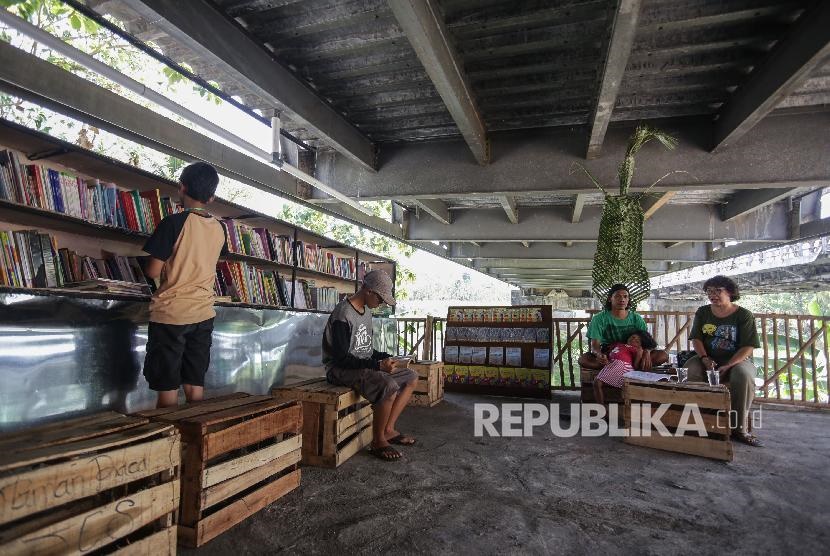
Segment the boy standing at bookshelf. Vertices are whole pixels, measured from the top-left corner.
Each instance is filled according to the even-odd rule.
[[[150,301],[150,319],[144,369],[144,374],[152,390],[158,391],[157,408],[177,406],[179,386],[183,386],[187,402],[200,401],[203,397],[204,378],[209,365],[215,312],[213,307],[216,267],[219,257],[228,253],[224,226],[204,209],[213,199],[219,180],[216,170],[207,163],[197,162],[187,166],[179,177],[181,200],[184,210],[163,219],[143,248],[150,256],[144,273],[151,279],[160,278],[160,285]]]
[[[386,461],[398,460],[402,455],[390,444],[407,446],[415,444],[415,438],[396,431],[396,423],[412,395],[419,375],[413,370],[396,368],[397,364],[391,355],[373,349],[373,327],[371,310],[383,304],[394,305],[395,301],[392,292],[392,282],[388,274],[381,270],[374,270],[365,275],[362,287],[357,293],[341,301],[332,312],[325,327],[322,344],[323,357],[328,383],[350,387],[373,404],[373,440],[370,454]]]

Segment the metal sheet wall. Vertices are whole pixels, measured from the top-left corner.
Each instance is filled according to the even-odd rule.
[[[155,399],[142,374],[148,319],[147,302],[126,299],[84,298],[63,295],[35,295],[24,293],[0,293],[0,429],[13,429],[26,424],[105,409],[131,412],[153,407]],[[321,360],[321,337],[328,315],[280,310],[217,306],[210,369],[206,378],[206,394],[213,395],[240,391],[264,395],[273,386],[324,375]],[[375,348],[396,354],[396,327],[393,319],[375,319]]]

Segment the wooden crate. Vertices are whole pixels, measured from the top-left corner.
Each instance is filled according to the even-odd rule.
[[[156,421],[175,425],[181,433],[183,443],[182,490],[178,533],[180,543],[192,547],[201,546],[300,485],[300,469],[302,412],[299,403],[279,403],[270,396],[254,396],[238,393],[173,408],[151,410],[138,414]]]
[[[593,370],[580,367],[581,402],[586,403],[591,403],[596,402],[595,393],[593,387],[596,376],[599,374],[600,370]],[[622,403],[624,398],[620,389],[604,386],[605,403]]]
[[[670,408],[660,420],[670,432],[674,433],[681,419],[684,404],[697,404],[702,420],[707,432],[706,436],[689,433],[683,436],[660,436],[655,434],[652,428],[652,436],[625,436],[625,442],[630,444],[695,455],[727,461],[731,461],[733,457],[729,425],[730,397],[728,389],[723,385],[713,387],[703,383],[676,383],[660,382],[656,383],[625,379],[623,393],[625,404],[623,416],[625,421],[625,427],[630,434],[632,427],[638,431],[642,428],[640,422],[634,421],[638,416],[637,412],[631,413],[631,403],[651,403],[653,413],[660,404],[671,404]]]
[[[334,468],[339,466],[372,441],[372,428],[373,410],[368,401],[348,387],[329,384],[325,378],[317,378],[287,386],[274,388],[271,393],[278,401],[302,401],[303,421],[302,463],[307,465]]]
[[[443,401],[444,391],[444,363],[435,361],[424,361],[417,363],[410,363],[409,367],[417,372],[419,376],[415,390],[409,403],[412,406],[423,406],[432,407]]]
[[[5,556],[29,554],[80,554],[89,552],[123,554],[176,554],[175,514],[179,503],[180,436],[174,427],[150,422],[144,418],[109,412],[93,414],[0,436],[0,553]]]

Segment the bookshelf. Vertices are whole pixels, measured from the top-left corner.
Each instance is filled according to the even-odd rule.
[[[550,398],[552,340],[552,307],[548,305],[528,306],[473,306],[449,308],[445,336],[444,358],[446,379],[445,390],[510,396]]]
[[[14,232],[23,239],[23,232],[34,230],[51,237],[62,250],[98,261],[100,271],[107,265],[114,266],[144,255],[141,248],[158,220],[170,211],[178,196],[178,183],[12,122],[0,119],[0,151],[13,151],[23,167],[34,164],[43,172],[43,188],[51,175],[49,169],[79,177],[78,194],[70,197],[75,215],[51,210],[42,195],[17,202],[21,196],[0,199],[0,230],[7,233],[0,266],[6,269],[26,253],[14,254]],[[226,227],[232,252],[217,264],[217,286],[220,294],[232,294],[233,302],[220,301],[216,304],[262,308],[287,308],[327,312],[342,296],[356,291],[363,273],[377,265],[395,271],[395,262],[335,241],[292,224],[227,201],[216,200],[209,209]],[[125,198],[118,200],[119,210],[130,209],[131,217],[112,215],[113,223],[97,222],[78,216],[78,203],[91,211],[93,193],[88,193],[86,201],[78,197],[92,191],[96,182],[114,184]],[[30,291],[43,294],[47,290],[30,287],[21,269],[16,283],[0,272],[1,286],[4,291]],[[91,292],[61,289],[62,294],[88,296]],[[160,213],[151,214],[148,208],[155,205],[153,212],[161,205]],[[30,176],[29,185],[34,188],[35,178]],[[165,204],[165,196],[175,201]],[[144,221],[135,220],[142,213]],[[95,198],[96,211],[100,201]],[[160,204],[152,201],[161,197]],[[54,255],[60,260],[56,247]]]

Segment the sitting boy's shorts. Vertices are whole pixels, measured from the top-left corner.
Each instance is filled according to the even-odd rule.
[[[327,371],[327,379],[329,383],[350,387],[369,401],[373,405],[379,403],[400,391],[400,389],[417,380],[418,376],[414,370],[406,368],[394,370],[392,374],[386,372],[368,368],[352,369],[345,369],[333,367]]]
[[[209,365],[214,319],[212,318],[195,324],[179,325],[149,322],[148,337],[143,373],[153,391],[177,390],[182,384],[197,386],[204,386],[204,378]]]

